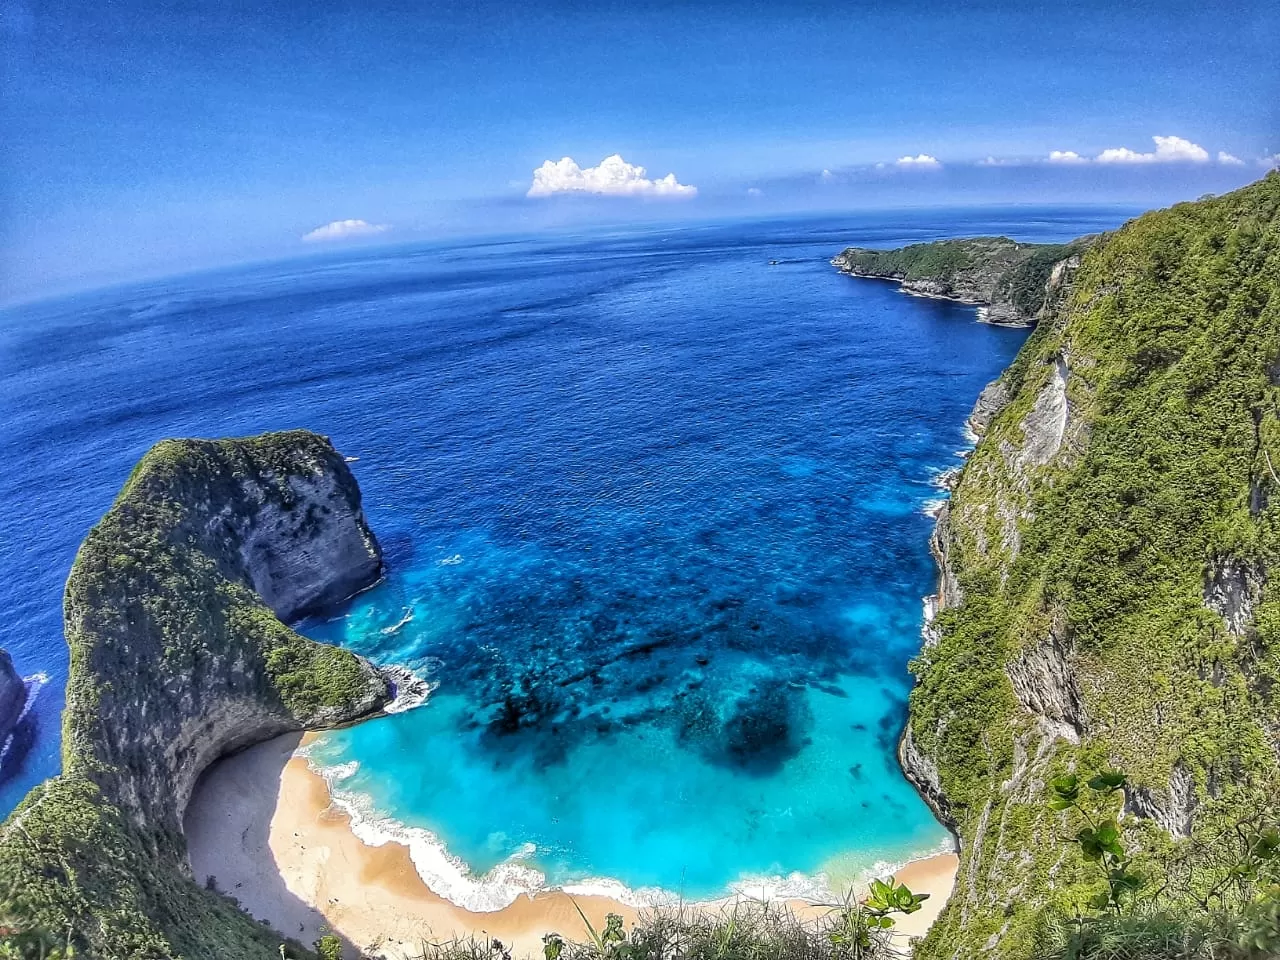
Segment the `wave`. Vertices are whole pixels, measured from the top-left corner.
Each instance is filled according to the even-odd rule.
[[[400,665],[387,665],[379,668],[382,673],[392,684],[394,693],[393,700],[383,708],[385,713],[401,713],[424,705],[438,686],[438,682],[429,680]]]
[[[401,619],[393,625],[379,629],[379,632],[383,635],[393,635],[400,631],[404,626],[413,621],[414,617],[414,609],[412,605],[406,609]]]
[[[496,912],[509,907],[522,895],[532,896],[549,891],[561,891],[571,896],[601,896],[637,909],[684,904],[714,906],[742,898],[761,901],[799,900],[814,904],[835,904],[847,899],[847,890],[836,889],[827,873],[775,875],[744,875],[729,885],[724,894],[692,901],[677,892],[658,887],[631,887],[612,877],[589,877],[558,884],[550,883],[545,873],[528,862],[538,853],[535,843],[525,842],[503,862],[477,876],[466,862],[449,851],[443,841],[428,829],[410,826],[378,811],[369,795],[341,786],[359,772],[359,761],[350,761],[326,767],[318,765],[305,747],[296,753],[306,758],[310,769],[325,780],[332,802],[348,816],[351,833],[367,846],[377,847],[394,842],[406,847],[419,878],[435,894],[457,906],[474,913]],[[853,887],[862,889],[873,879],[892,875],[908,864],[955,850],[949,837],[938,848],[897,862],[877,861],[859,873]]]
[[[526,845],[517,855],[479,876],[474,875],[466,863],[449,852],[439,838],[424,828],[412,827],[379,813],[366,795],[342,790],[339,784],[353,776],[358,767],[348,763],[328,768],[317,767],[308,759],[310,767],[327,781],[332,802],[349,816],[351,832],[364,844],[375,848],[393,842],[405,846],[420,878],[431,891],[458,906],[472,912],[494,912],[510,906],[522,894],[533,895],[548,889],[545,875],[521,861],[536,851]]]

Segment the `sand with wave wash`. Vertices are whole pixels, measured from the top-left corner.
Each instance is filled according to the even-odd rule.
[[[499,939],[518,956],[540,956],[543,935],[550,931],[581,940],[586,933],[578,908],[599,928],[609,912],[621,914],[629,928],[636,918],[636,909],[606,897],[547,892],[531,897],[523,893],[509,907],[493,912],[470,912],[431,892],[416,871],[406,846],[395,842],[368,846],[353,834],[347,814],[331,804],[327,785],[297,753],[301,738],[292,734],[261,744],[214,765],[198,786],[186,816],[186,831],[193,872],[200,883],[212,876],[217,889],[236,898],[248,913],[308,945],[327,932],[340,936],[352,957],[359,951],[396,960],[419,957],[423,943],[473,936]],[[954,854],[943,854],[906,865],[897,875],[914,890],[932,894],[924,910],[899,922],[903,936],[922,935],[951,892],[958,864]],[[796,904],[797,911],[810,916],[817,908]]]

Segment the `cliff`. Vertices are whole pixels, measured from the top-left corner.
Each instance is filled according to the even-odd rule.
[[[918,679],[899,756],[908,775],[960,838],[961,864],[954,896],[916,954],[924,958],[1028,958],[1041,952],[1054,918],[1084,908],[1100,883],[1062,837],[1072,835],[1066,816],[1046,807],[1047,782],[1067,772],[1127,771],[1124,829],[1144,877],[1176,877],[1191,894],[1239,823],[1272,810],[1280,788],[1280,590],[1269,572],[1280,554],[1280,351],[1280,174],[1238,192],[1151,213],[1093,241],[1009,370],[984,393],[970,421],[981,438],[964,467],[934,535],[940,587],[925,648],[912,666]],[[1203,914],[1193,896],[1175,916]],[[983,277],[1004,270],[1002,257]]]
[[[231,901],[192,882],[181,825],[192,788],[203,769],[222,755],[283,732],[344,723],[377,711],[393,694],[386,677],[356,654],[303,638],[282,621],[343,599],[379,579],[381,552],[364,519],[358,487],[343,459],[325,438],[299,430],[235,440],[173,440],[160,443],[141,460],[116,501],[80,547],[65,588],[64,619],[71,664],[63,733],[63,774],[34,789],[0,828],[0,924],[67,941],[92,956],[279,957],[279,937],[239,911]]]
[[[9,779],[17,770],[34,737],[34,718],[26,715],[29,697],[26,683],[17,672],[7,651],[0,649],[0,784]]]
[[[1019,326],[1033,324],[1056,306],[1080,261],[1080,257],[1095,238],[1087,237],[1062,245],[1018,243],[1006,237],[983,237],[916,244],[891,250],[849,247],[831,261],[835,267],[853,276],[898,281],[905,292],[960,301],[985,306],[983,318],[990,323]]]

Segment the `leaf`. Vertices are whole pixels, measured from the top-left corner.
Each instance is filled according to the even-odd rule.
[[[1051,780],[1049,785],[1055,799],[1067,801],[1068,805],[1072,804],[1078,799],[1079,791],[1079,781],[1076,775],[1072,774]]]
[[[1080,830],[1076,836],[1076,841],[1081,847],[1083,856],[1089,861],[1099,861],[1103,854],[1103,848],[1099,841],[1096,833],[1092,828],[1086,827]]]
[[[1100,824],[1095,834],[1096,842],[1100,849],[1118,858],[1123,858],[1125,854],[1124,848],[1120,842],[1120,829],[1114,820],[1108,820]]]
[[[1111,792],[1121,788],[1126,784],[1127,778],[1124,773],[1117,771],[1104,771],[1088,781],[1088,785],[1092,790],[1100,792]]]

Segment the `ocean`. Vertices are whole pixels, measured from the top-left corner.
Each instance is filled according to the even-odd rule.
[[[1004,233],[1026,241],[1057,241],[1120,225],[1131,210],[1005,208],[727,222],[366,249],[116,287],[0,311],[0,446],[6,481],[0,489],[2,644],[34,684],[38,737],[22,768],[0,787],[0,814],[58,768],[59,718],[68,660],[60,629],[61,588],[78,544],[150,444],[167,436],[224,436],[303,426],[328,435],[349,458],[388,561],[385,582],[300,630],[427,676],[436,687],[424,706],[321,737],[310,755],[368,839],[403,838],[425,880],[459,905],[491,910],[542,886],[703,899],[738,890],[830,896],[854,879],[944,847],[949,837],[905,781],[894,760],[933,567],[927,545],[941,474],[963,462],[966,415],[981,388],[1013,359],[1027,332],[978,323],[974,307],[902,295],[894,284],[843,277],[827,261],[847,245],[893,246],[941,237]]]

